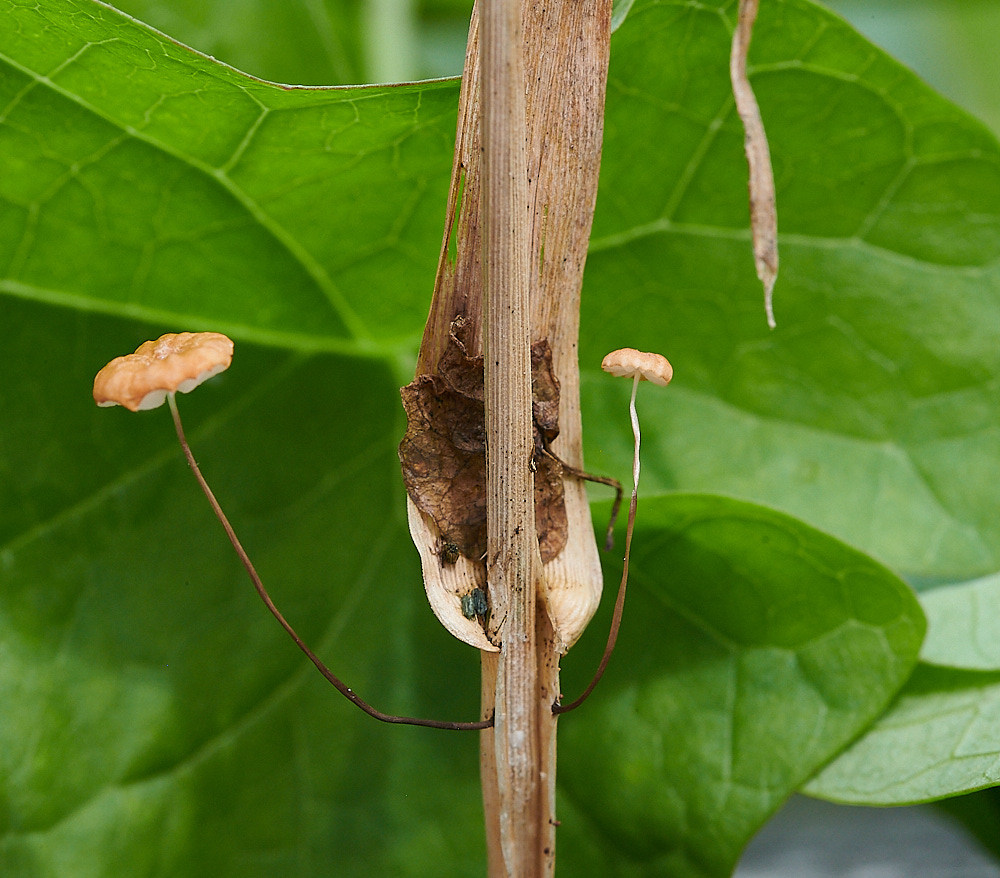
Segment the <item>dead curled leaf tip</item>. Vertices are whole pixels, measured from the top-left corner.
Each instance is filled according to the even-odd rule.
[[[651,352],[644,352],[631,348],[625,348],[607,353],[602,362],[602,370],[617,377],[634,377],[639,374],[640,380],[647,380],[660,386],[665,386],[671,381],[673,374],[672,366],[666,358],[659,354]]]
[[[750,220],[756,271],[765,291],[765,308],[768,325],[772,329],[776,327],[773,310],[773,289],[779,270],[775,184],[768,142],[758,105],[747,74],[747,58],[759,0],[740,0],[737,25],[734,31],[730,62],[730,73],[735,103],[745,131],[745,150],[749,171]]]
[[[218,332],[184,332],[164,334],[156,340],[143,342],[134,353],[113,359],[95,377],[93,392],[95,402],[102,407],[121,405],[132,411],[149,410],[162,405],[168,394],[178,392],[187,393],[208,379],[228,368],[231,362],[234,347],[231,339]]]

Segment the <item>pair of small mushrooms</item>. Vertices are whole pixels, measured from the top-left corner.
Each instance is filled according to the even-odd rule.
[[[226,335],[214,332],[165,334],[155,341],[146,341],[132,354],[116,358],[101,369],[95,379],[93,393],[96,403],[100,406],[120,405],[132,411],[150,410],[160,406],[167,400],[177,422],[176,392],[188,393],[205,381],[227,369],[232,362],[234,344]],[[633,378],[630,412],[635,440],[633,496],[638,486],[640,431],[635,406],[636,391],[640,382],[646,380],[664,387],[672,380],[672,366],[662,355],[625,348],[609,353],[602,362],[602,369],[615,376]]]
[[[475,723],[451,723],[390,716],[371,708],[330,672],[302,641],[273,604],[252,564],[201,473],[186,441],[175,399],[176,392],[187,393],[208,379],[226,370],[232,361],[234,343],[226,335],[214,332],[165,334],[155,341],[146,341],[132,354],[116,358],[107,364],[94,379],[93,397],[99,406],[121,405],[132,411],[151,410],[167,402],[171,411],[179,441],[190,466],[264,603],[286,631],[326,678],[343,694],[368,713],[383,721],[402,722],[446,728],[484,728],[492,724],[492,720]],[[582,696],[570,705],[553,709],[565,712],[579,705],[590,693],[602,675],[615,642],[620,622],[628,573],[628,562],[635,517],[639,474],[640,431],[635,406],[636,391],[640,382],[646,380],[663,387],[672,379],[672,367],[662,355],[626,348],[607,354],[601,368],[612,375],[633,378],[630,412],[634,436],[633,488],[628,520],[623,576],[616,602],[611,634],[597,674]]]

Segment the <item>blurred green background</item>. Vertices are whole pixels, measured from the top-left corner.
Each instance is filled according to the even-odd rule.
[[[461,70],[471,0],[233,0],[224,4],[207,4],[199,0],[119,0],[113,5],[183,42],[255,76],[278,82],[315,85],[349,84],[424,79],[458,74]],[[1000,43],[1000,3],[995,0],[830,0],[826,5],[846,18],[860,31],[912,68],[934,87],[1000,134],[1000,66],[996,48]],[[352,23],[345,33],[343,21]]]
[[[1000,62],[997,48],[1000,43],[1000,4],[995,0],[829,0],[825,5],[849,20],[857,30],[898,58],[944,95],[988,125],[995,133],[1000,134]]]

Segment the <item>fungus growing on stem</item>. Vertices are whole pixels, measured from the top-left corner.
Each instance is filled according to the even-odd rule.
[[[250,559],[201,472],[187,442],[175,398],[177,390],[186,394],[208,379],[227,369],[232,361],[233,342],[223,334],[212,332],[166,334],[154,341],[146,341],[132,354],[116,358],[101,369],[95,379],[93,391],[95,402],[102,407],[121,405],[132,411],[142,411],[156,408],[167,402],[171,412],[177,436],[188,464],[264,604],[300,649],[331,684],[349,700],[369,715],[383,722],[415,725],[452,730],[483,729],[493,725],[493,719],[468,723],[449,722],[388,715],[370,706],[329,670],[302,640],[273,603]]]
[[[612,622],[606,647],[597,671],[585,690],[576,700],[565,706],[557,704],[553,705],[553,713],[564,713],[579,707],[591,693],[603,675],[616,642],[623,611],[628,576],[630,552],[637,506],[637,493],[640,470],[640,429],[635,403],[637,389],[641,381],[649,381],[660,386],[666,386],[672,378],[673,371],[668,359],[658,354],[625,348],[608,353],[602,361],[602,370],[618,377],[631,377],[633,381],[629,407],[634,438],[633,487],[628,515],[622,578],[616,600]]]

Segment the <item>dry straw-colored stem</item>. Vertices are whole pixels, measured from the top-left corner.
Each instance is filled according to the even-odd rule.
[[[551,451],[576,470],[584,470],[577,356],[580,292],[597,189],[610,32],[611,0],[537,2],[521,0],[521,54],[525,71],[527,180],[528,271],[531,278],[529,332],[531,341],[548,339],[552,352],[552,366],[560,384],[559,432]],[[555,717],[549,708],[559,696],[559,660],[582,631],[597,606],[603,581],[586,494],[578,478],[564,481],[569,532],[566,547],[534,582],[544,590],[535,594],[535,692],[518,691],[536,705],[530,709],[537,718],[536,765],[539,794],[534,797],[533,851],[520,853],[515,864],[506,864],[501,836],[511,824],[498,779],[511,760],[491,729],[482,733],[481,766],[491,878],[519,875],[552,875],[555,861]],[[416,375],[433,374],[448,344],[449,329],[457,316],[465,317],[472,329],[467,347],[470,357],[482,353],[482,335],[490,332],[484,312],[482,221],[484,138],[483,111],[484,71],[480,65],[482,1],[478,1],[472,16],[458,112],[458,125],[450,194],[435,289],[417,364]],[[454,568],[425,564],[425,584],[433,589],[435,578],[466,576],[465,584],[452,584],[452,591],[463,593],[481,584],[473,564],[461,559]],[[432,560],[436,537],[431,523],[410,502],[412,531],[423,558]],[[499,655],[483,651],[483,718],[494,710]],[[504,615],[494,603],[487,634],[503,643]]]
[[[532,463],[534,445],[531,406],[529,232],[524,80],[520,0],[484,0],[482,10],[482,75],[483,197],[482,206],[485,333],[484,341],[485,375],[487,544],[487,578],[494,614],[502,620],[502,643],[496,677],[494,743],[497,756],[496,776],[501,807],[500,843],[507,876],[537,876],[537,860],[541,787],[539,780],[537,678],[535,660],[535,626],[536,580],[542,572],[535,534]]]

